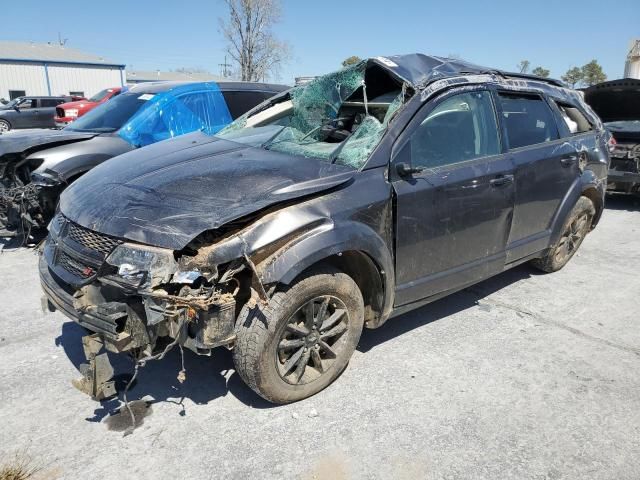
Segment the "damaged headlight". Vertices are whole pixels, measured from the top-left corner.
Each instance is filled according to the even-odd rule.
[[[135,284],[137,286],[144,282],[149,281],[152,286],[168,282],[172,275],[177,269],[177,264],[173,255],[173,251],[164,249],[126,243],[116,247],[106,260],[109,264],[118,268],[118,275],[129,283]]]

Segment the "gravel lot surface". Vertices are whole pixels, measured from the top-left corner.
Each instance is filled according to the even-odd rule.
[[[392,321],[377,331],[366,331],[348,368],[335,384],[311,399],[286,406],[273,406],[256,397],[234,374],[230,352],[218,349],[211,358],[186,354],[187,380],[182,386],[177,380],[180,359],[176,353],[143,369],[129,397],[153,399],[142,425],[125,438],[110,415],[120,406],[118,401],[95,403],[69,385],[83,359],[81,344],[82,329],[58,314],[41,313],[36,254],[32,250],[5,248],[0,257],[0,464],[15,455],[26,455],[43,468],[38,479],[205,479],[209,478],[398,479],[430,478],[475,479],[640,479],[640,203],[629,198],[611,199],[600,226],[586,239],[580,251],[563,271],[545,276],[525,265]],[[127,364],[117,363],[118,372],[127,373]]]

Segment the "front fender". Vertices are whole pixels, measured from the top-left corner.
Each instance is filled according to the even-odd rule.
[[[337,221],[323,224],[308,232],[300,238],[287,244],[258,264],[257,269],[263,284],[280,283],[289,284],[303,271],[326,258],[349,251],[356,251],[366,254],[376,265],[380,274],[384,289],[383,318],[387,317],[393,305],[394,281],[393,257],[382,237],[371,228],[365,224],[353,221]]]
[[[51,159],[46,158],[42,166],[34,171],[34,174],[38,174],[53,173],[65,182],[79,175],[84,173],[114,156],[110,154],[92,153],[94,154],[85,154],[73,156],[66,158],[56,158],[55,161],[46,161]],[[38,153],[32,156],[37,157]]]

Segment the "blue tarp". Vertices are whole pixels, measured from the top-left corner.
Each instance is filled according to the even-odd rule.
[[[232,121],[231,116],[223,95],[217,84],[210,82],[179,86],[158,94],[145,94],[148,98],[147,102],[119,131],[119,135],[130,144],[140,147],[173,137],[199,130],[209,134],[214,134]]]

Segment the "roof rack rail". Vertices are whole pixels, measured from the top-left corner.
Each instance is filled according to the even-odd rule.
[[[554,79],[550,78],[546,78],[535,75],[522,73],[509,72],[501,71],[502,75],[509,77],[519,78],[537,81],[548,83],[555,86],[562,87],[567,87],[564,83],[559,80]]]

